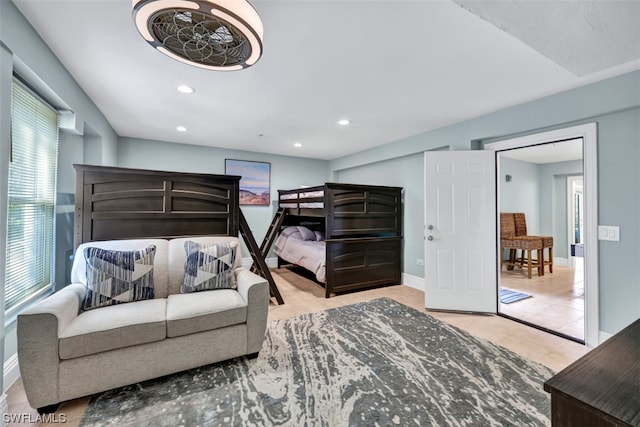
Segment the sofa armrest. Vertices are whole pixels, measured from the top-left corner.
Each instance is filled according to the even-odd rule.
[[[244,268],[239,268],[235,271],[237,283],[238,291],[247,303],[247,354],[258,353],[262,346],[264,340],[268,315],[269,301],[270,296],[268,282],[263,278]]]
[[[59,362],[58,343],[59,334],[78,316],[81,302],[86,288],[80,284],[73,284],[66,287],[20,313],[17,318],[17,337],[19,366],[28,400],[32,407],[37,408],[48,405],[58,403],[58,366]]]

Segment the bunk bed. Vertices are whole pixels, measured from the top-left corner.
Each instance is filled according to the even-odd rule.
[[[272,225],[277,224],[280,232],[273,249],[278,257],[278,267],[288,264],[300,265],[300,258],[290,257],[287,252],[301,254],[303,259],[318,258],[319,265],[309,269],[316,275],[316,280],[325,286],[325,297],[329,298],[331,294],[364,289],[382,285],[400,284],[401,278],[402,242],[402,188],[397,187],[333,183],[325,183],[324,185],[290,190],[279,190],[278,211]],[[285,245],[303,242],[301,247],[287,249]],[[314,246],[316,255],[304,254],[305,250],[314,251]],[[303,237],[295,238],[297,233]]]

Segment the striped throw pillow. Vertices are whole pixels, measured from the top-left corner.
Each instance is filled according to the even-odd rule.
[[[181,289],[181,293],[188,293],[207,290],[222,289],[237,289],[234,272],[234,265],[236,257],[238,243],[234,242],[210,244],[203,244],[192,241],[187,241],[184,245],[187,257],[184,279]]]
[[[129,251],[108,250],[95,247],[88,247],[84,249],[84,254],[87,264],[87,287],[81,310],[86,310],[123,303],[154,298],[153,273],[153,265],[156,249],[156,245],[150,245],[144,249]]]

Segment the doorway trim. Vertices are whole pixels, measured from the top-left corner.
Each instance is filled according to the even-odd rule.
[[[592,123],[581,125],[485,144],[483,149],[488,150],[500,151],[551,142],[578,138],[582,138],[583,142],[584,212],[585,239],[584,258],[585,302],[585,344],[590,347],[595,347],[600,343],[599,318],[599,272],[598,237],[597,146],[597,123]]]
[[[567,211],[568,227],[567,234],[569,245],[573,241],[575,244],[575,228],[576,224],[575,213],[576,206],[575,205],[574,193],[573,193],[576,182],[579,182],[582,187],[583,185],[583,176],[573,175],[567,177]],[[567,251],[568,267],[575,268],[575,262],[571,255],[571,248],[568,244]],[[582,197],[584,197],[584,190],[582,190]],[[581,243],[584,243],[581,235]],[[584,210],[584,198],[583,201],[583,208]]]

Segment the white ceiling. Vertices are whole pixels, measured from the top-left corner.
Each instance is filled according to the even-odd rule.
[[[502,0],[454,0],[392,0],[251,0],[264,22],[264,55],[255,66],[236,72],[214,72],[184,65],[153,50],[139,35],[131,20],[131,0],[12,0],[102,112],[120,136],[141,138],[322,159],[332,159],[640,68],[640,0]],[[197,90],[188,96],[175,91],[178,84],[188,84]],[[345,128],[335,123],[343,117],[352,120]],[[174,130],[178,124],[189,128],[185,134]]]
[[[553,142],[503,151],[499,151],[500,156],[530,162],[530,163],[543,164],[577,160],[582,160],[583,154],[583,141],[581,137],[576,139]]]
[[[507,32],[513,35],[566,69],[579,76],[587,75],[636,60],[640,57],[640,0],[588,0],[524,1],[519,0],[501,1],[453,0],[458,4]]]

